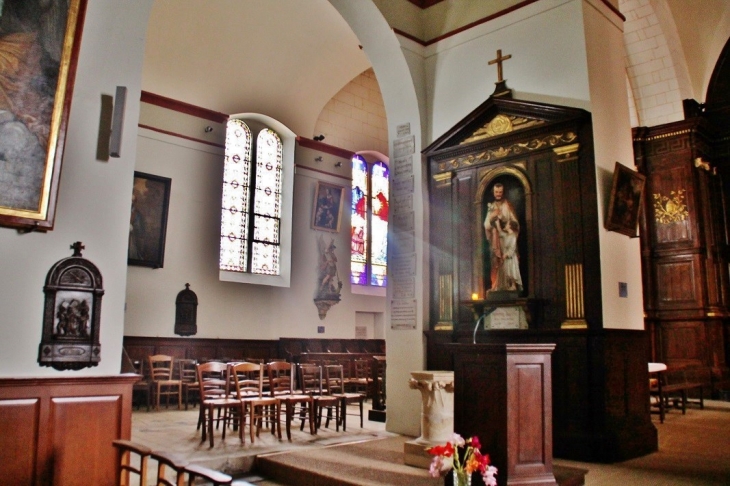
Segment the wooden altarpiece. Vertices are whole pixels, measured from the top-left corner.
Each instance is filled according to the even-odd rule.
[[[455,369],[447,343],[470,343],[505,344],[554,343],[552,393],[553,452],[555,456],[579,460],[609,462],[640,456],[657,449],[657,432],[650,420],[646,332],[604,329],[602,302],[598,214],[602,209],[597,198],[591,115],[582,109],[515,100],[508,89],[489,98],[422,152],[428,173],[430,216],[430,330],[425,332],[427,339],[427,365],[430,370]],[[494,188],[500,182],[504,197],[511,203],[519,221],[515,225],[521,283],[503,291],[493,272],[489,237],[484,225],[492,205],[498,198]],[[474,331],[476,318],[491,307],[523,309],[518,325],[507,328]],[[461,403],[454,406],[467,408],[461,415],[486,413],[479,403]]]

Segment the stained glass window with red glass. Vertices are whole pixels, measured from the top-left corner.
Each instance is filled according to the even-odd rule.
[[[357,285],[366,285],[384,287],[387,283],[387,242],[389,199],[388,167],[384,162],[367,163],[361,155],[354,155],[352,161],[352,195],[351,218],[351,283]]]

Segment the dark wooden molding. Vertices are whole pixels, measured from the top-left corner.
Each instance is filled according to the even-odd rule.
[[[220,148],[225,148],[225,145],[212,142],[187,136],[182,134],[158,128],[148,125],[142,124],[138,124],[138,127],[146,129],[160,133],[184,139],[195,142]]]
[[[396,28],[392,28],[396,34],[409,39],[425,47],[431,45],[475,27],[510,13],[524,7],[539,1],[537,0],[524,0],[524,1],[483,18],[453,30],[429,40],[423,40],[418,38],[413,35]],[[443,0],[409,0],[411,3],[424,9],[441,2]],[[623,21],[626,21],[625,16],[607,0],[601,0],[601,2]]]
[[[338,147],[334,146],[318,141],[297,135],[296,139],[297,143],[302,147],[308,148],[332,155],[345,158],[349,160],[352,158],[355,153],[351,151]]]
[[[166,97],[145,91],[142,91],[140,101],[182,113],[211,121],[218,123],[226,123],[229,118],[229,115]]]

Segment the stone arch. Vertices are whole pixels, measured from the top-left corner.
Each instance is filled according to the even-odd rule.
[[[628,78],[631,89],[627,96],[634,99],[637,117],[636,125],[653,126],[683,119],[682,99],[692,97],[687,64],[683,56],[676,25],[665,0],[651,0],[647,3],[641,4],[627,0],[619,0],[619,7],[626,20],[624,27],[625,60]]]
[[[420,182],[423,177],[419,155],[422,145],[422,116],[413,76],[399,42],[390,26],[372,1],[328,0],[350,26],[358,38],[372,65],[381,89],[388,123],[389,147],[393,147],[393,142],[397,137],[397,127],[410,124],[410,134],[414,135],[413,173],[415,181],[412,194],[416,261],[423,262],[426,213],[424,192]],[[426,294],[429,278],[426,264],[417,265],[415,280],[416,328],[407,332],[392,331],[386,323],[386,337],[388,362],[386,380],[388,384],[388,411],[386,425],[388,431],[407,435],[418,436],[420,428],[420,403],[413,399],[407,384],[410,377],[409,370],[422,369],[425,361],[425,352],[421,331],[428,312]],[[393,295],[393,285],[388,285],[387,313],[390,317],[390,301]],[[391,160],[397,155],[391,151]]]

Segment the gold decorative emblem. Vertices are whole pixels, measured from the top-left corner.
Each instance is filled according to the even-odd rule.
[[[463,145],[485,139],[490,138],[539,125],[544,124],[543,120],[525,118],[512,115],[505,115],[499,114],[492,119],[485,125],[476,130],[473,134],[461,142],[460,145]]]
[[[676,191],[671,191],[669,197],[658,194],[653,194],[654,202],[655,221],[660,224],[669,224],[684,221],[689,215],[687,207],[684,202],[684,188]]]

